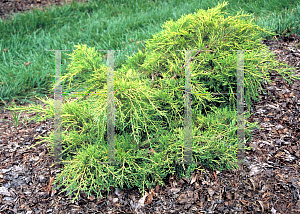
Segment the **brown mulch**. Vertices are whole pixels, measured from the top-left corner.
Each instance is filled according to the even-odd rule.
[[[185,178],[178,180],[171,175],[165,187],[158,186],[148,191],[145,197],[136,189],[116,190],[111,191],[109,197],[106,197],[107,192],[102,191],[103,198],[93,196],[88,198],[86,194],[82,193],[80,199],[72,204],[66,193],[58,194],[63,188],[57,191],[51,187],[56,174],[60,172],[58,165],[50,167],[53,163],[53,158],[49,156],[47,145],[41,144],[30,149],[26,149],[37,142],[36,137],[40,135],[48,135],[53,129],[53,119],[37,123],[31,122],[26,124],[28,128],[21,124],[16,128],[11,124],[5,121],[0,121],[0,213],[18,213],[22,214],[45,213],[273,213],[300,213],[300,195],[299,188],[300,184],[299,165],[300,152],[299,147],[299,131],[300,81],[295,81],[290,85],[285,82],[275,71],[271,76],[275,83],[262,85],[268,93],[260,95],[261,101],[252,105],[254,114],[247,120],[251,122],[258,121],[263,131],[253,130],[253,138],[246,144],[254,149],[245,152],[246,161],[242,169],[219,172],[205,169],[194,173],[191,180]],[[262,41],[275,53],[280,62],[284,61],[300,70],[300,45],[298,50],[294,47],[300,43],[300,36],[292,35],[288,38],[282,36],[273,41],[267,40]],[[10,112],[4,110],[0,111],[0,119],[13,119]],[[22,113],[22,118],[34,115]]]
[[[12,18],[14,13],[22,13],[24,12],[33,10],[34,8],[42,10],[47,7],[56,4],[54,5],[60,6],[64,4],[67,4],[73,1],[81,2],[85,2],[89,0],[1,0],[0,3],[0,18],[6,20],[10,18]]]

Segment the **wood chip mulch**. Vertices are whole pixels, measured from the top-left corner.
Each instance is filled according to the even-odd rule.
[[[47,135],[53,130],[53,119],[37,123],[31,122],[26,124],[28,129],[21,123],[16,129],[10,122],[0,120],[0,213],[10,214],[17,213],[23,214],[46,213],[180,213],[265,213],[280,214],[300,213],[300,195],[299,188],[300,184],[299,165],[300,152],[299,147],[299,131],[300,81],[295,81],[289,85],[275,72],[270,76],[275,83],[262,85],[267,93],[260,96],[261,101],[252,105],[254,114],[247,120],[251,122],[258,121],[262,130],[253,130],[253,138],[246,145],[252,147],[252,151],[245,151],[246,160],[241,169],[219,172],[205,169],[194,172],[191,179],[184,178],[180,180],[171,175],[166,182],[166,187],[157,186],[149,191],[143,196],[137,189],[126,189],[122,191],[118,189],[112,189],[108,198],[106,191],[102,191],[103,198],[98,198],[94,195],[90,197],[83,193],[78,201],[71,203],[71,199],[64,193],[58,194],[63,188],[56,191],[51,187],[55,177],[60,171],[60,166],[56,165],[51,167],[53,160],[45,143],[30,149],[26,149],[37,142],[36,137]],[[288,37],[281,36],[272,41],[268,40],[261,41],[276,54],[276,58],[281,62],[286,62],[300,72],[300,47],[296,47],[300,42],[300,37],[294,34]],[[0,119],[13,119],[10,111],[2,110],[0,114]],[[22,113],[20,118],[29,117],[35,114]]]
[[[33,10],[35,8],[41,10],[43,10],[43,8],[46,8],[52,5],[55,5],[60,6],[64,4],[68,4],[73,1],[82,2],[86,2],[89,0],[1,0],[0,3],[0,18],[4,20],[8,20],[8,19],[12,18],[14,13],[22,13],[24,12]]]

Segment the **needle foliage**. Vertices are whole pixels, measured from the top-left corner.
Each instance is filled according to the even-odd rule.
[[[176,21],[168,21],[162,26],[165,29],[146,42],[146,49],[135,54],[114,73],[115,121],[116,134],[115,145],[117,165],[103,164],[107,159],[107,116],[106,112],[107,98],[107,67],[102,61],[95,48],[90,48],[85,45],[78,45],[70,57],[71,61],[62,79],[67,92],[77,91],[96,92],[100,94],[79,97],[75,100],[67,100],[71,96],[67,96],[62,110],[63,138],[62,142],[64,167],[54,183],[60,183],[57,187],[64,186],[63,191],[68,191],[70,196],[75,193],[74,201],[82,190],[90,195],[93,191],[100,195],[100,190],[110,190],[110,187],[121,188],[137,187],[142,191],[157,184],[163,185],[168,175],[175,173],[179,178],[183,176],[189,177],[193,171],[201,166],[219,171],[237,168],[236,157],[237,128],[236,113],[236,98],[234,94],[217,96],[209,93],[235,93],[237,89],[236,75],[237,61],[236,52],[231,50],[244,50],[245,98],[249,110],[253,101],[259,100],[258,90],[263,90],[260,85],[265,81],[270,82],[269,73],[274,69],[288,80],[292,73],[287,69],[277,69],[279,64],[260,42],[259,32],[270,33],[247,20],[247,15],[226,16],[223,10],[227,4],[226,2],[207,10],[199,10],[195,13],[183,16]],[[198,54],[191,63],[191,75],[192,91],[203,95],[192,95],[192,128],[193,132],[192,157],[197,164],[184,165],[177,162],[184,159],[184,98],[185,72],[182,68],[185,64],[185,52],[176,50],[200,50],[198,49],[214,51],[204,51]],[[46,109],[33,105],[21,109],[33,112],[43,111],[44,116],[30,119],[43,119],[54,117],[54,99],[42,100],[47,105]],[[247,142],[251,137],[251,129],[258,127],[257,123],[250,124],[246,121],[245,135]],[[41,137],[42,142],[50,142],[53,154],[53,133],[46,137]],[[247,111],[244,118],[247,119],[251,114]]]

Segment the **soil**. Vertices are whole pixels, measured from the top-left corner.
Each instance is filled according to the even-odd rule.
[[[165,187],[157,186],[152,189],[148,189],[145,197],[137,189],[126,189],[122,191],[112,188],[108,197],[106,191],[102,191],[103,199],[94,195],[88,197],[82,192],[79,200],[72,203],[70,198],[64,193],[59,193],[63,188],[57,191],[52,188],[52,183],[61,166],[55,165],[46,143],[41,144],[28,150],[28,147],[39,141],[35,137],[48,135],[53,129],[53,119],[37,123],[31,122],[24,122],[28,128],[21,124],[17,127],[6,121],[0,121],[0,213],[29,213],[152,213],[287,213],[300,213],[300,195],[299,188],[300,184],[299,165],[300,152],[299,147],[299,134],[300,81],[295,81],[291,84],[287,84],[277,72],[273,72],[270,78],[276,82],[270,84],[264,83],[263,87],[267,93],[260,95],[261,101],[254,103],[252,111],[254,114],[247,120],[251,122],[258,121],[262,130],[253,130],[253,138],[245,144],[252,147],[252,151],[245,151],[245,162],[240,169],[219,172],[206,169],[194,172],[191,179],[184,178],[179,180],[174,176],[170,176]],[[300,48],[295,48],[300,42],[300,36],[293,34],[288,37],[282,36],[277,37],[273,40],[263,40],[262,43],[266,44],[276,55],[277,60],[292,65],[299,74],[300,70]],[[1,2],[0,10],[5,12],[10,10],[9,6],[4,10],[5,5],[23,3],[22,8],[30,8],[27,3],[38,5],[42,4],[35,1],[20,1]],[[13,120],[11,113],[3,109],[0,113],[0,119],[6,119]],[[20,118],[29,117],[35,114],[22,113]]]

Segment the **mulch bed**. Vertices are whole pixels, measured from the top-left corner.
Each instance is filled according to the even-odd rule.
[[[147,190],[148,195],[144,196],[136,189],[126,189],[122,191],[112,188],[108,197],[106,191],[102,191],[103,198],[98,198],[94,195],[90,197],[83,193],[78,201],[71,203],[71,199],[64,193],[58,194],[63,188],[57,191],[51,187],[55,177],[60,171],[60,166],[56,165],[50,167],[53,163],[53,159],[49,154],[48,145],[42,144],[30,149],[26,149],[37,142],[36,137],[40,135],[48,135],[53,129],[53,119],[37,123],[31,122],[26,124],[28,129],[21,123],[18,128],[5,121],[0,121],[0,213],[32,213],[154,213],[286,213],[300,213],[300,195],[299,188],[300,184],[299,165],[300,152],[299,147],[299,131],[300,81],[295,81],[290,86],[275,71],[271,76],[275,83],[262,85],[267,93],[260,95],[261,101],[253,105],[253,114],[247,121],[258,121],[262,130],[253,130],[253,138],[246,145],[252,147],[252,151],[245,151],[245,162],[241,169],[220,172],[208,170],[195,171],[191,179],[184,178],[180,180],[171,175],[166,183],[166,187],[157,186],[153,189]],[[300,48],[295,48],[300,42],[300,36],[292,35],[288,37],[281,36],[272,41],[268,40],[261,41],[276,54],[276,58],[281,62],[286,62],[300,72]],[[4,110],[0,111],[0,119],[13,119],[10,112]],[[36,113],[28,114],[22,113],[21,118],[30,117]]]
[[[29,11],[35,8],[38,9],[42,10],[47,7],[51,5],[55,5],[60,6],[64,4],[67,4],[75,0],[1,0],[0,3],[0,18],[6,20],[10,18],[11,18],[14,13],[22,13],[26,11]],[[76,0],[74,1],[81,2],[85,2],[89,0]]]

